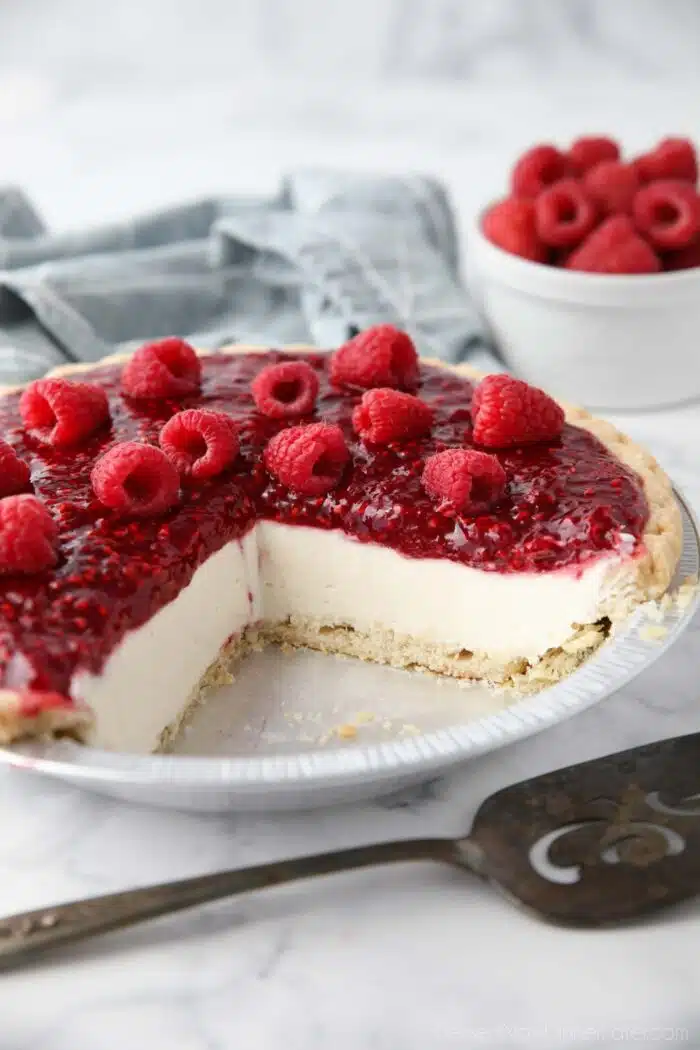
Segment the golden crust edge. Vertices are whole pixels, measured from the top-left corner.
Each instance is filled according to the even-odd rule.
[[[27,736],[38,737],[51,737],[64,736],[83,741],[87,738],[95,718],[89,708],[81,706],[66,708],[48,708],[31,717],[24,715],[21,709],[21,695],[15,691],[2,689],[0,693],[0,745],[5,745]]]
[[[643,536],[643,551],[636,564],[634,587],[624,611],[629,612],[629,604],[635,605],[659,598],[668,588],[673,578],[682,550],[682,517],[670,480],[651,453],[606,421],[596,417],[581,407],[559,400],[567,421],[589,431],[620,461],[638,474],[642,481],[650,512]],[[9,690],[0,690],[0,744],[6,744],[25,736],[68,734],[84,740],[90,728],[91,720],[83,710],[43,712],[39,719],[27,720],[19,715],[19,695]],[[116,353],[96,362],[67,364],[52,369],[46,376],[68,376],[90,371],[104,364],[120,363],[128,359],[132,353]],[[423,358],[424,362],[478,381],[486,374],[466,363],[454,365],[432,358]],[[269,350],[268,346],[238,344],[216,350],[197,350],[198,357],[213,354],[263,353]],[[282,349],[318,353],[318,348],[302,344],[289,344]],[[0,396],[23,389],[26,383],[15,386],[0,386]]]

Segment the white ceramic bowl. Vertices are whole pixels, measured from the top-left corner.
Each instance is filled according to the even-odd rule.
[[[494,246],[483,235],[480,215],[472,230],[468,246],[469,275],[486,322],[507,363],[516,375],[558,396],[596,410],[626,410],[660,408],[700,398],[700,268],[652,275],[598,275],[564,270],[525,260]]]

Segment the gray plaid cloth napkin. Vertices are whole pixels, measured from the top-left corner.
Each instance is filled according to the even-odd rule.
[[[0,190],[0,383],[16,383],[42,375],[49,368],[67,361],[96,361],[112,351],[173,333],[211,350],[236,341],[273,346],[302,342],[332,348],[369,325],[388,321],[411,332],[421,353],[454,362],[469,357],[496,369],[478,315],[460,281],[455,225],[446,193],[435,181],[420,177],[378,177],[303,170],[286,177],[275,199],[212,199],[186,204],[119,224],[68,234],[52,235],[20,190]]]

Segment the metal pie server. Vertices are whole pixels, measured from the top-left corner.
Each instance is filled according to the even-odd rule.
[[[481,805],[468,836],[456,840],[433,838],[380,843],[186,879],[36,910],[0,919],[0,964],[8,967],[38,952],[208,902],[301,879],[388,863],[433,860],[474,872],[527,911],[561,925],[596,927],[644,916],[700,893],[700,732],[643,746],[539,776],[499,791]]]

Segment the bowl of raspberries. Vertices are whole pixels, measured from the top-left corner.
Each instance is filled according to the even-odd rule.
[[[700,201],[697,152],[690,139],[667,137],[643,154],[625,157],[619,143],[608,136],[581,136],[566,148],[541,143],[524,152],[511,170],[509,195],[488,205],[478,217],[468,249],[479,301],[490,329],[508,364],[524,379],[597,409],[639,409],[669,406],[700,397]]]

